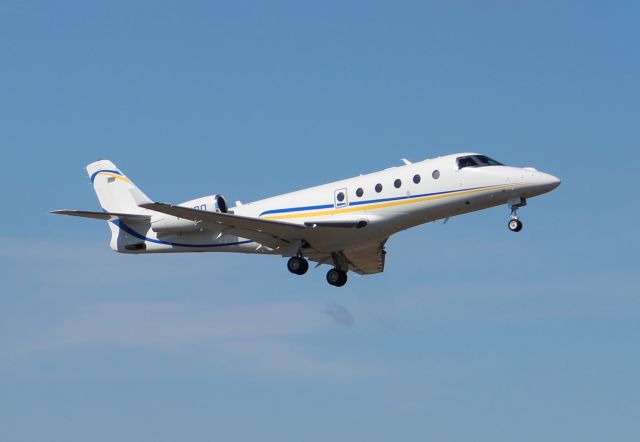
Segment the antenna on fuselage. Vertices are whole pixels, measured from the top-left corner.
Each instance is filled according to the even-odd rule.
[[[401,160],[405,165],[409,165],[413,164],[412,162],[405,158],[402,158]]]

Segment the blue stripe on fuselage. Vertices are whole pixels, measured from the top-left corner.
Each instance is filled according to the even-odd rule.
[[[369,200],[361,201],[351,201],[348,206],[343,206],[343,207],[364,205],[385,202],[404,200],[440,195],[450,193],[454,193],[492,187],[495,186],[483,186],[477,187],[450,191],[446,191],[422,194],[406,196],[393,197]],[[288,213],[306,211],[321,209],[329,209],[334,208],[334,204],[327,204],[325,205],[320,205],[297,207],[277,209],[273,209],[262,212],[259,216],[261,216],[279,213]]]

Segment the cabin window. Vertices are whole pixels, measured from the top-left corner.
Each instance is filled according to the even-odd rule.
[[[471,155],[467,156],[461,157],[456,158],[458,169],[461,169],[467,167],[474,167],[497,166],[502,166],[503,164],[484,155]]]
[[[420,175],[419,174],[415,174],[413,178],[413,182],[416,184],[420,183],[421,179]]]
[[[336,197],[336,199],[340,202],[344,201],[345,197],[344,193],[343,192],[339,192]]]
[[[396,188],[400,188],[402,184],[401,180],[400,179],[396,179],[394,182],[394,187]]]
[[[359,197],[362,197],[364,192],[362,188],[358,188],[356,191],[356,195]]]
[[[375,190],[378,194],[379,193],[381,192],[383,188],[382,184],[378,183],[377,185],[376,183]]]
[[[439,170],[434,170],[432,174],[432,178],[435,180],[439,179],[440,175],[440,174]]]

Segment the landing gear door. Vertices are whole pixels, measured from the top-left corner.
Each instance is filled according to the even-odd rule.
[[[347,189],[345,188],[341,188],[343,189],[338,189],[334,191],[334,207],[336,208],[340,208],[348,206],[348,200]]]

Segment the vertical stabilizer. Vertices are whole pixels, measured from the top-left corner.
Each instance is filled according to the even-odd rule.
[[[138,214],[146,211],[138,207],[134,198],[133,193],[140,195],[148,199],[133,183],[129,178],[110,161],[106,160],[100,160],[87,165],[87,171],[101,206],[105,211],[119,213]]]

